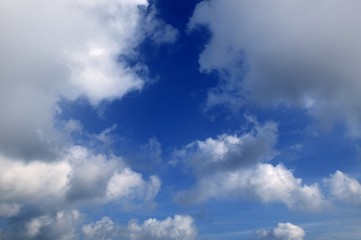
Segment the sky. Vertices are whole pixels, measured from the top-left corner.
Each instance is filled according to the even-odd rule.
[[[361,61],[361,2],[354,0],[292,0],[182,0],[52,0],[0,0],[0,239],[109,240],[217,240],[221,239],[280,240],[360,240],[361,236],[361,72],[359,65]]]

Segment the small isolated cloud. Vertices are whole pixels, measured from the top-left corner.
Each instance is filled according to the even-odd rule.
[[[255,102],[261,105],[272,105],[281,103],[306,109],[313,116],[324,126],[328,126],[335,120],[343,121],[347,126],[351,136],[361,137],[360,113],[361,105],[360,95],[361,83],[360,85],[361,72],[358,66],[361,59],[361,33],[359,29],[361,18],[358,10],[361,6],[360,1],[349,1],[331,0],[326,3],[322,1],[301,0],[291,1],[274,0],[270,1],[247,0],[243,1],[225,0],[210,0],[200,2],[196,7],[188,25],[189,29],[193,30],[200,26],[204,26],[210,30],[211,38],[204,48],[199,57],[200,71],[206,72],[217,71],[220,75],[220,83],[218,87],[209,91],[208,106],[221,105],[237,110],[242,106],[250,102]]]
[[[358,205],[360,206],[361,204],[361,186],[360,182],[353,178],[340,171],[337,171],[323,182],[325,183],[329,191],[330,196],[335,199],[346,203]]]
[[[251,131],[240,136],[235,136],[223,135],[215,139],[211,138],[204,141],[196,141],[179,150],[174,154],[196,173],[197,180],[195,186],[189,189],[183,190],[176,193],[175,198],[177,202],[185,204],[200,203],[210,199],[226,199],[230,198],[247,199],[254,199],[264,203],[280,202],[285,204],[292,209],[314,211],[322,208],[327,205],[322,193],[318,185],[306,185],[302,184],[302,180],[294,177],[293,173],[284,166],[280,164],[276,166],[263,162],[272,159],[276,152],[275,147],[277,140],[277,127],[274,123],[257,124]]]
[[[84,225],[82,231],[84,235],[84,239],[90,240],[94,240],[102,238],[111,239],[143,240],[176,240],[180,239],[185,240],[193,240],[197,239],[197,231],[192,217],[183,215],[175,215],[173,218],[169,217],[163,220],[158,220],[153,218],[145,220],[141,225],[135,220],[130,221],[127,226],[120,226],[116,224],[110,219],[105,217],[95,223]]]
[[[264,229],[257,231],[256,236],[257,234],[257,239],[262,240],[303,240],[305,235],[305,231],[300,227],[291,223],[278,223],[277,227],[273,229],[266,230]]]

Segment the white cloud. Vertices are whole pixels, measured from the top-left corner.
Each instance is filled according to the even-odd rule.
[[[317,184],[311,185],[306,185],[302,184],[302,180],[294,177],[291,171],[287,169],[282,165],[275,166],[263,163],[255,166],[237,170],[221,171],[210,175],[206,175],[199,178],[196,185],[190,189],[181,191],[176,194],[176,201],[183,203],[199,203],[211,199],[230,199],[228,198],[252,199],[257,200],[263,203],[273,203],[278,202],[286,204],[290,209],[312,211],[316,211],[325,208],[327,204]]]
[[[300,227],[291,223],[278,223],[277,227],[273,229],[269,230],[262,229],[262,230],[257,231],[258,239],[262,239],[267,240],[265,239],[276,240],[303,240],[305,235],[305,231]]]
[[[329,190],[330,195],[337,200],[352,204],[359,205],[361,205],[361,186],[360,182],[353,178],[352,178],[340,171],[336,171],[335,174],[331,175],[329,178],[325,179],[325,183]]]
[[[147,201],[153,200],[159,191],[161,183],[157,176],[151,176],[149,182],[144,181],[141,174],[135,172],[128,168],[118,171],[113,174],[108,183],[106,191],[106,196],[110,199],[123,199],[123,198],[131,200],[137,199],[141,199]]]
[[[361,104],[359,92],[361,88],[360,80],[361,72],[358,66],[361,59],[361,34],[359,27],[361,20],[358,10],[361,6],[360,1],[349,1],[333,0],[325,2],[308,0],[284,1],[280,0],[264,1],[211,0],[202,2],[197,5],[189,23],[189,29],[194,29],[201,25],[207,27],[211,33],[211,38],[200,55],[199,60],[201,71],[208,72],[215,70],[221,73],[220,86],[210,91],[208,101],[209,107],[219,104],[223,104],[231,108],[236,109],[250,101],[265,105],[283,103],[304,108],[324,126],[330,125],[334,120],[341,120],[347,124],[350,135],[355,136],[361,136],[360,115]]]
[[[230,198],[247,199],[254,199],[264,203],[282,202],[292,209],[313,211],[321,209],[328,206],[318,185],[306,185],[302,184],[302,180],[294,177],[293,173],[281,164],[275,166],[263,162],[272,160],[276,152],[275,147],[278,135],[277,126],[271,122],[260,124],[255,119],[250,119],[254,125],[252,129],[240,136],[222,135],[215,139],[209,138],[204,141],[196,141],[175,152],[174,155],[187,166],[196,174],[196,182],[195,186],[189,189],[177,192],[175,198],[177,202],[185,204],[200,203],[210,199],[226,199]]]
[[[181,160],[199,174],[216,171],[229,170],[254,164],[258,162],[262,162],[270,160],[275,156],[276,152],[274,148],[278,137],[278,133],[276,124],[269,122],[262,125],[256,124],[251,131],[242,135],[229,135],[225,134],[221,135],[216,138],[209,138],[203,141],[198,140],[191,143],[174,153],[174,161]]]
[[[143,179],[142,175],[133,171],[125,166],[121,158],[94,153],[88,149],[80,146],[74,146],[68,150],[62,159],[53,162],[33,161],[26,163],[20,160],[10,159],[3,157],[0,158],[0,202],[22,204],[26,203],[35,204],[41,203],[41,206],[54,206],[80,202],[93,203],[105,203],[110,201],[114,201],[121,205],[126,205],[130,202],[136,201],[140,204],[152,203],[160,188],[160,179],[156,176],[151,176],[149,181]]]
[[[10,202],[27,201],[27,202],[40,201],[51,198],[60,199],[62,198],[66,191],[68,182],[69,181],[68,177],[71,172],[71,167],[69,163],[65,161],[53,162],[52,163],[38,162],[25,163],[15,159],[8,159],[2,156],[0,159],[0,201]]]
[[[176,30],[157,19],[155,14],[146,15],[148,0],[112,0],[108,1],[100,0],[91,1],[77,0],[58,0],[52,1],[36,0],[25,2],[18,0],[0,2],[0,72],[0,109],[2,120],[0,127],[0,152],[8,155],[29,159],[49,158],[49,156],[56,156],[67,143],[62,132],[56,129],[54,117],[58,111],[62,111],[57,105],[60,99],[74,100],[80,97],[84,97],[95,106],[101,102],[119,99],[130,91],[139,90],[145,85],[144,73],[147,68],[140,63],[131,67],[120,56],[137,56],[136,49],[145,37],[157,39],[152,33],[165,37],[162,43],[174,41],[176,37]]]
[[[82,221],[82,217],[79,211],[75,210],[68,211],[60,211],[55,214],[55,216],[49,215],[44,215],[32,218],[25,225],[25,237],[28,239],[39,239],[74,240],[79,239],[76,227]]]
[[[158,220],[153,218],[145,220],[141,225],[135,220],[130,221],[128,225],[123,227],[116,224],[110,219],[105,217],[95,223],[84,225],[82,229],[85,239],[89,240],[102,238],[111,239],[147,240],[174,240],[178,239],[187,240],[193,240],[197,239],[197,231],[192,217],[184,215],[175,215],[173,218],[169,217],[163,220]]]

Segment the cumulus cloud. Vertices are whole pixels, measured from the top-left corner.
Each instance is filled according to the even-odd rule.
[[[276,153],[275,146],[278,136],[277,126],[272,122],[268,122],[263,125],[256,123],[253,129],[249,132],[245,133],[242,135],[230,135],[224,134],[214,138],[209,138],[203,141],[199,140],[192,142],[181,149],[174,152],[174,158],[173,162],[179,161],[183,161],[193,170],[198,174],[203,174],[218,171],[229,170],[245,166],[252,165],[258,162],[263,162],[272,159]]]
[[[196,141],[175,152],[175,156],[181,159],[195,173],[197,178],[195,186],[189,189],[183,190],[176,193],[175,198],[177,202],[185,204],[200,203],[210,199],[225,199],[229,198],[248,199],[254,199],[264,203],[282,202],[292,209],[313,211],[321,209],[327,205],[322,193],[318,185],[303,185],[301,179],[295,178],[292,172],[284,166],[280,164],[275,166],[264,162],[270,160],[274,157],[276,152],[275,147],[277,140],[277,126],[273,123],[260,124],[256,122],[254,128],[240,136],[235,136],[223,135],[215,139],[211,138],[204,141]]]
[[[25,239],[59,239],[74,240],[79,239],[76,227],[82,220],[82,216],[79,211],[75,210],[70,210],[68,211],[61,211],[57,212],[55,216],[48,215],[44,215],[32,218],[26,223],[25,228]]]
[[[324,181],[329,191],[329,194],[335,199],[344,202],[357,205],[361,205],[361,186],[360,182],[353,178],[340,171],[336,171],[336,172]]]
[[[302,184],[302,180],[294,177],[291,171],[287,169],[282,165],[275,166],[263,163],[255,166],[242,169],[219,172],[212,175],[206,175],[199,178],[196,184],[193,188],[181,191],[176,194],[176,200],[181,203],[199,203],[211,199],[226,199],[233,198],[255,200],[265,203],[273,203],[278,202],[286,204],[291,209],[313,211],[319,210],[327,206],[327,204],[319,187],[317,184],[311,185],[306,185]]]
[[[119,157],[96,154],[86,148],[78,146],[74,146],[68,150],[67,154],[60,160],[55,162],[33,161],[26,163],[20,160],[1,157],[0,160],[1,165],[0,170],[0,202],[7,204],[11,203],[16,204],[40,204],[44,206],[66,205],[80,203],[105,203],[113,201],[121,205],[128,205],[134,202],[141,204],[150,203],[154,200],[160,188],[160,179],[156,176],[151,176],[149,181],[145,180],[141,174],[135,172],[127,167]],[[14,212],[8,212],[7,214],[16,213],[16,205],[10,205],[15,207]]]
[[[82,231],[84,235],[84,239],[89,239],[89,240],[102,238],[111,239],[147,240],[174,240],[178,239],[187,240],[195,240],[197,237],[197,231],[192,217],[185,215],[175,215],[173,218],[169,217],[163,220],[158,220],[153,218],[145,220],[141,225],[135,220],[131,220],[127,226],[120,226],[115,223],[109,218],[105,217],[95,223],[84,225]]]
[[[58,103],[60,99],[73,100],[83,97],[95,106],[104,101],[108,101],[120,98],[131,91],[142,89],[145,83],[144,72],[147,67],[139,63],[130,67],[122,56],[136,55],[136,49],[145,37],[153,38],[152,33],[159,35],[156,39],[165,36],[162,43],[174,41],[176,37],[176,30],[156,18],[156,14],[147,14],[148,0],[142,0],[114,0],[108,1],[58,0],[50,2],[41,0],[34,0],[30,2],[16,1],[0,1],[0,53],[0,108],[2,119],[0,127],[0,151],[8,155],[31,159],[47,158],[51,155],[57,155],[66,143],[61,132],[56,129],[54,117],[59,110]]]
[[[200,69],[205,72],[217,71],[222,75],[219,87],[210,91],[208,102],[209,106],[221,104],[237,109],[250,101],[263,105],[283,103],[287,105],[304,108],[324,126],[330,125],[334,120],[341,120],[347,124],[349,132],[352,136],[361,136],[360,123],[361,116],[360,111],[361,107],[359,94],[361,73],[358,66],[361,58],[360,46],[361,34],[359,27],[361,20],[358,10],[361,6],[360,2],[356,1],[345,2],[338,0],[326,1],[283,1],[279,0],[267,1],[260,1],[210,0],[199,3],[196,7],[188,25],[191,30],[195,29],[199,26],[205,26],[211,31],[211,37],[199,58]]]
[[[291,223],[278,223],[277,227],[273,229],[267,230],[264,229],[257,231],[257,239],[264,240],[268,240],[266,239],[273,240],[303,240],[305,235],[305,231],[300,227]]]

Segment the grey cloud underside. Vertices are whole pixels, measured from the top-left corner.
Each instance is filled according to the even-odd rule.
[[[211,37],[199,57],[200,69],[205,72],[216,71],[221,72],[221,79],[218,87],[209,91],[208,108],[217,105],[223,105],[230,108],[235,112],[244,105],[255,102],[264,106],[282,104],[304,108],[324,127],[329,127],[337,119],[347,124],[349,134],[354,137],[360,136],[360,97],[359,92],[361,88],[360,80],[361,76],[359,65],[361,58],[360,46],[361,34],[359,27],[361,20],[359,13],[361,6],[360,1],[348,1],[332,0],[325,3],[321,1],[286,1],[276,0],[264,2],[260,1],[211,0],[201,2],[196,7],[188,27],[192,30],[200,26],[205,26],[211,31]]]

